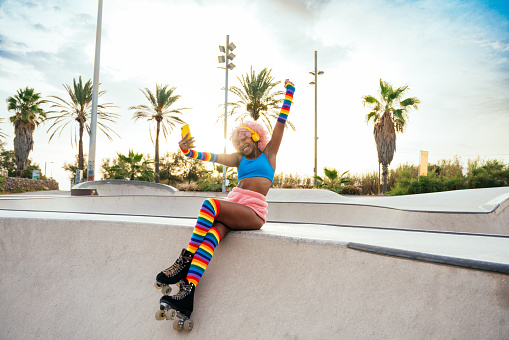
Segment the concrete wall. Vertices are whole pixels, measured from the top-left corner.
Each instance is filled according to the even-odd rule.
[[[154,317],[161,294],[153,286],[154,277],[158,272],[174,262],[181,248],[187,245],[192,228],[160,223],[135,223],[125,221],[57,219],[0,218],[0,339],[158,339],[163,338],[216,339],[509,339],[509,276],[505,275],[362,253],[334,243],[305,241],[246,232],[229,234],[219,245],[212,261],[197,289],[193,317],[196,326],[191,333],[175,333],[171,321],[156,321]]]

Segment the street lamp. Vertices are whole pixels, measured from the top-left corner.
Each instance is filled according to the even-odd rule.
[[[224,153],[226,153],[227,135],[227,109],[228,87],[228,70],[233,70],[235,66],[231,61],[237,56],[231,52],[236,48],[235,44],[229,42],[229,34],[226,37],[226,46],[219,46],[220,52],[225,54],[218,57],[219,63],[226,63],[225,72],[226,73],[225,80],[225,103],[224,126],[224,138],[225,142],[224,147]],[[226,191],[226,166],[223,166],[223,175],[222,192],[225,193]]]
[[[90,129],[89,152],[87,181],[95,181],[95,167],[96,145],[97,123],[98,99],[99,78],[100,62],[101,33],[102,27],[102,14],[103,0],[98,0],[98,12],[96,32],[96,38],[95,59],[94,64],[93,87],[92,105],[91,116]]]
[[[314,51],[314,71],[309,72],[312,76],[313,74],[315,78],[316,79],[308,84],[313,85],[315,85],[315,124],[314,151],[314,184],[316,187],[317,183],[317,178],[316,180],[317,172],[317,139],[318,141],[317,132],[317,85],[318,75],[323,75],[325,71],[318,71],[317,66],[317,51]]]

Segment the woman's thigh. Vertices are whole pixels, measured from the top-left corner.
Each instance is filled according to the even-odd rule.
[[[252,209],[243,205],[237,203],[226,201],[220,201],[220,208],[218,216],[217,215],[216,220],[222,223],[231,229],[240,230],[254,230],[259,229],[263,226],[264,222],[262,218],[257,215]]]

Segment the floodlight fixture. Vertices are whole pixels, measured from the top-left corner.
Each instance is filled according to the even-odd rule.
[[[219,63],[226,63],[225,67],[217,67],[220,68],[224,68],[226,76],[225,79],[225,88],[224,86],[225,94],[225,101],[224,128],[224,139],[225,137],[224,153],[226,153],[227,128],[228,106],[228,71],[233,70],[236,66],[231,62],[236,56],[235,54],[231,53],[236,47],[234,43],[229,41],[229,34],[226,37],[226,45],[224,46],[219,45],[220,52],[225,54],[218,57]],[[226,178],[226,166],[224,166],[223,171],[222,192],[226,192],[226,186],[228,185],[228,181]]]
[[[313,82],[308,83],[311,85],[314,85],[316,83],[312,81]]]

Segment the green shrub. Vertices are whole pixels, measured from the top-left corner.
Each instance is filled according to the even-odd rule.
[[[303,176],[296,174],[290,174],[286,175],[282,172],[275,175],[273,181],[272,187],[275,188],[312,188],[314,180],[312,177],[307,176]]]
[[[361,188],[357,187],[354,185],[348,185],[341,187],[341,188],[338,193],[344,195],[361,195],[362,191]]]
[[[444,183],[444,191],[446,191],[457,190],[466,189],[468,185],[467,180],[465,177],[461,177],[459,173],[454,177],[445,179]]]
[[[452,161],[442,160],[434,164],[428,165],[428,176],[421,176],[417,177],[416,168],[415,166],[406,165],[398,167],[394,172],[396,183],[389,193],[391,195],[400,195],[424,193],[464,189],[509,186],[509,165],[503,163],[497,160],[492,160],[482,161],[478,159],[473,161],[469,160],[466,176],[460,164],[459,158],[455,157]]]
[[[509,165],[504,164],[497,160],[489,160],[482,162],[480,160],[468,161],[468,175],[469,187],[474,188],[509,186]]]
[[[377,195],[379,191],[378,186],[379,179],[378,172],[374,172],[370,173],[366,173],[362,175],[355,175],[351,176],[351,181],[356,187],[360,189],[362,195]]]

